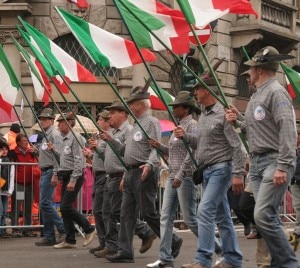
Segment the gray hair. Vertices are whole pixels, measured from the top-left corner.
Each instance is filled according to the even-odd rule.
[[[149,108],[150,110],[151,104],[151,103],[149,99],[142,99],[141,102],[144,103],[144,104],[148,111]]]

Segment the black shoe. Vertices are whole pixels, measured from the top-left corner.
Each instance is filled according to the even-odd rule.
[[[178,240],[174,243],[172,245],[172,251],[171,255],[172,255],[174,259],[179,255],[181,246],[182,246],[183,240],[182,238],[178,238]]]
[[[157,238],[156,234],[152,233],[154,234],[144,239],[142,239],[142,244],[139,250],[139,252],[143,254],[144,253],[150,249],[152,245],[154,240]]]
[[[99,245],[99,246],[89,249],[89,251],[92,255],[93,254],[97,251],[103,250],[105,247],[104,245]]]
[[[134,259],[126,256],[121,255],[121,254],[118,253],[114,255],[108,255],[104,258],[107,260],[114,263],[134,263]]]
[[[250,234],[251,230],[251,224],[246,224],[248,225],[244,225],[244,235],[246,236]]]
[[[158,266],[158,267],[165,268],[173,268],[174,266],[173,262],[171,262],[161,261]]]
[[[38,246],[52,246],[56,244],[56,241],[53,240],[53,241],[45,239],[40,240],[42,241],[35,242],[35,245]]]

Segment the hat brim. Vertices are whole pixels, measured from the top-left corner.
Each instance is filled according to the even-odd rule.
[[[213,78],[209,78],[202,81],[208,86],[215,86],[217,85],[215,79]],[[194,90],[202,88],[205,89],[205,87],[199,82],[197,82],[193,87]],[[221,83],[221,79],[218,79],[218,82]]]
[[[106,106],[105,109],[109,110],[113,109],[123,111],[128,112],[126,108],[127,107],[116,105],[112,105],[110,106]]]
[[[278,70],[279,66],[279,63],[277,62],[272,63],[268,62],[262,62],[264,63],[256,62],[252,61],[254,60],[249,60],[244,63],[244,65],[246,65],[252,67],[261,67],[261,68],[275,71]]]
[[[77,120],[74,118],[67,118],[67,116],[65,120],[63,117],[59,117],[55,120],[58,121],[63,121],[67,120],[65,121],[72,120]]]
[[[240,76],[246,75],[250,75],[250,70],[248,70],[240,74]]]
[[[55,116],[50,116],[41,114],[41,115],[38,116],[39,119],[42,118],[55,119]]]
[[[150,94],[148,93],[143,93],[145,94],[140,94],[132,96],[129,97],[126,101],[126,103],[128,103],[139,100],[148,99],[150,98]]]
[[[179,102],[181,101],[175,101],[171,103],[168,104],[168,106],[181,106],[179,105],[186,106],[195,107],[195,101],[193,100],[187,100],[189,101],[185,101]]]
[[[255,62],[251,59],[249,60],[245,62],[244,61],[244,65],[251,66],[259,66],[260,64],[256,62]]]

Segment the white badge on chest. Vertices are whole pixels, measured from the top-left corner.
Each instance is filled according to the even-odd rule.
[[[141,131],[137,131],[134,135],[133,137],[134,141],[141,141],[143,137],[143,133],[142,135]]]
[[[265,109],[264,111],[263,107],[260,106],[256,107],[256,108],[254,112],[254,118],[259,121],[263,120],[265,117]]]
[[[43,151],[44,150],[47,150],[48,146],[46,142],[44,142],[41,147]]]
[[[63,151],[64,151],[65,156],[66,155],[69,155],[71,152],[71,148],[69,146],[65,146]]]

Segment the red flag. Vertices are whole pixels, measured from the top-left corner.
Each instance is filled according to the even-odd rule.
[[[69,2],[74,3],[80,8],[87,8],[89,7],[89,3],[85,0],[68,0]]]

